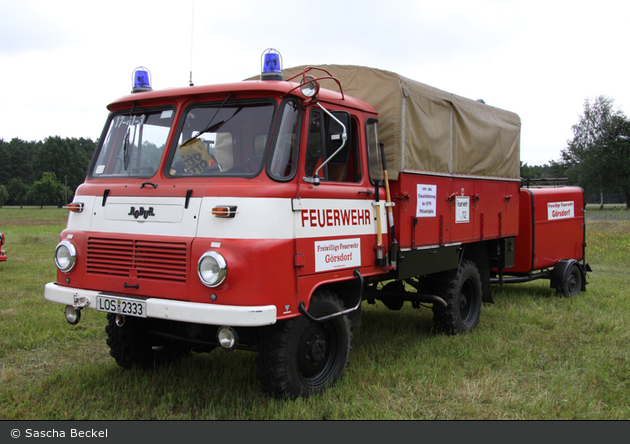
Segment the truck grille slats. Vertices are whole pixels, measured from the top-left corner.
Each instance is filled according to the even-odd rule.
[[[88,242],[87,257],[87,273],[129,277],[131,272],[141,279],[147,279],[182,282],[186,282],[187,260],[187,245],[183,242],[161,242],[96,238],[89,238]]]

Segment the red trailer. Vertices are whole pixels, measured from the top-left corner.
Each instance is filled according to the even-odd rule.
[[[591,271],[585,260],[585,202],[583,188],[571,186],[541,186],[531,187],[527,186],[520,189],[520,199],[519,232],[514,241],[515,256],[514,265],[508,268],[496,270],[498,274],[492,282],[499,283],[515,283],[541,279],[549,279],[551,287],[566,296],[575,296],[581,291],[585,291],[586,281],[586,272]]]

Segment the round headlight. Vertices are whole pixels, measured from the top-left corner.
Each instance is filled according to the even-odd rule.
[[[81,318],[81,310],[77,309],[70,305],[67,305],[64,312],[67,322],[71,324],[71,325],[75,325],[78,324]]]
[[[212,288],[219,286],[223,283],[227,275],[227,265],[225,260],[222,255],[214,251],[210,251],[202,255],[198,262],[198,275],[203,284]]]
[[[317,81],[311,76],[306,76],[300,87],[301,91],[303,95],[309,98],[316,96],[319,90],[319,85]]]
[[[238,336],[235,330],[228,326],[223,326],[218,329],[217,334],[217,338],[219,343],[221,347],[227,350],[233,350],[236,346],[238,342]]]
[[[55,262],[58,269],[65,273],[70,272],[74,267],[76,263],[76,249],[72,243],[68,241],[61,241],[57,246],[55,250]]]

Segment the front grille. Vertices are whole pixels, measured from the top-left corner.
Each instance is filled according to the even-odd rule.
[[[87,253],[87,273],[104,275],[128,277],[135,276],[140,279],[147,279],[185,283],[187,267],[187,245],[183,242],[166,242],[112,239],[102,238],[89,238]]]

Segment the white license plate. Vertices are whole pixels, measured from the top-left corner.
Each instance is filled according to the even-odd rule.
[[[121,314],[138,317],[146,318],[147,316],[146,302],[138,300],[109,296],[99,295],[96,299],[96,308],[98,311]]]

